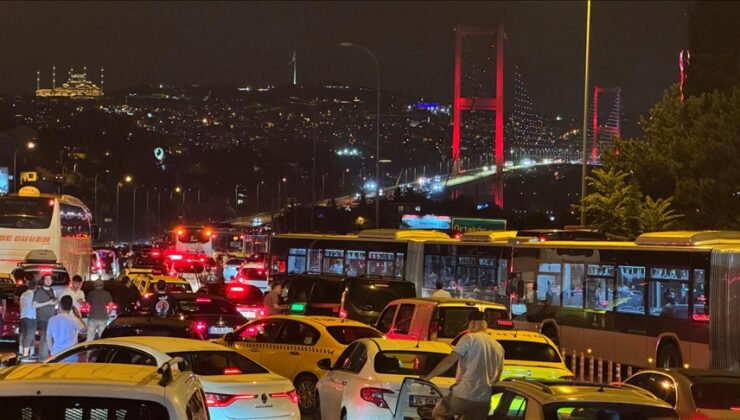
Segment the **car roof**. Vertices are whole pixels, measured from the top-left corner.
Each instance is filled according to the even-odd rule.
[[[366,324],[358,321],[334,317],[322,316],[291,315],[290,315],[273,315],[268,318],[292,319],[326,327],[331,326],[351,326],[373,328]]]
[[[369,343],[374,342],[381,351],[416,351],[431,352],[448,354],[454,349],[448,344],[443,342],[433,341],[419,341],[394,339],[376,338],[363,338],[357,340]]]
[[[723,370],[703,369],[684,368],[671,368],[667,369],[660,369],[642,370],[636,373],[635,375],[639,373],[647,373],[656,372],[668,375],[674,377],[681,375],[685,377],[692,382],[698,379],[713,378],[725,378],[740,379],[740,372],[736,372]]]
[[[150,366],[126,364],[91,363],[51,363],[49,364],[24,364],[0,371],[0,383],[8,383],[14,381],[41,381],[57,383],[61,381],[67,381],[77,383],[87,383],[104,385],[109,384],[129,384],[138,386],[157,385],[161,377],[157,372],[158,367]]]
[[[462,298],[432,297],[416,297],[412,298],[406,298],[396,299],[388,303],[390,304],[395,303],[418,302],[427,302],[442,305],[450,305],[461,304],[466,306],[471,305],[482,305],[504,309],[507,309],[504,305],[488,301]]]
[[[128,325],[134,326],[151,325],[160,325],[174,327],[189,327],[193,321],[186,319],[182,319],[179,317],[162,317],[154,315],[134,315],[132,316],[119,316],[110,323],[108,327],[115,327],[122,328]]]
[[[174,293],[170,295],[177,300],[199,299],[199,298],[215,300],[220,300],[224,301],[228,300],[221,296],[213,294],[196,293],[192,293],[189,292],[185,293]]]
[[[515,389],[536,398],[542,404],[570,401],[587,402],[616,402],[622,404],[635,404],[666,407],[670,406],[647,391],[630,385],[606,385],[583,383],[576,383],[568,381],[551,382],[547,381],[534,381],[523,379],[508,379],[498,383],[498,385]]]
[[[192,339],[169,337],[147,336],[129,336],[125,337],[108,338],[96,340],[86,344],[95,345],[122,345],[145,346],[154,349],[163,353],[197,351],[234,351],[231,349],[212,342]]]

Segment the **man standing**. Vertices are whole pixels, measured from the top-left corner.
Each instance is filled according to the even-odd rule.
[[[486,332],[487,324],[482,311],[474,311],[469,314],[469,333],[461,338],[452,353],[439,362],[423,379],[429,380],[445,372],[458,362],[456,381],[447,396],[437,402],[432,414],[435,420],[449,419],[458,414],[458,420],[482,420],[487,417],[490,406],[491,389],[494,384],[499,381],[503,369],[504,357],[504,348]]]
[[[118,302],[119,308],[120,313],[130,312],[134,310],[136,305],[140,300],[141,297],[138,289],[133,285],[133,281],[128,276],[124,276],[122,280],[123,286],[121,292],[117,294],[119,297],[120,302]]]
[[[70,296],[73,301],[73,311],[76,316],[81,317],[80,308],[81,304],[85,302],[85,295],[81,288],[83,280],[80,275],[75,275],[69,283],[67,288],[61,293],[60,298],[64,296]]]
[[[33,305],[34,295],[36,287],[36,281],[32,279],[27,282],[27,290],[21,294],[19,299],[20,311],[20,335],[19,339],[20,349],[20,356],[22,361],[31,361],[31,357],[34,352],[32,350],[34,345],[36,330],[36,310]]]
[[[149,304],[149,315],[156,315],[166,317],[173,314],[177,303],[175,299],[166,292],[166,288],[167,284],[165,280],[159,279],[156,284],[157,294],[151,297],[151,300]]]
[[[71,313],[73,306],[72,296],[66,295],[60,298],[60,313],[51,317],[48,323],[47,344],[51,351],[51,355],[55,356],[77,343],[78,332],[86,330],[86,326],[81,320]]]
[[[52,279],[51,275],[47,274],[41,278],[41,287],[37,287],[34,293],[33,302],[33,306],[36,310],[36,326],[39,332],[40,341],[38,357],[39,361],[43,361],[47,359],[49,355],[49,348],[46,340],[48,320],[55,314],[55,308],[57,300],[53,290],[51,287]]]
[[[95,281],[95,289],[88,294],[88,301],[90,305],[90,312],[88,318],[88,328],[86,341],[91,341],[95,339],[97,335],[101,335],[103,330],[106,326],[110,313],[109,308],[109,304],[113,301],[112,296],[108,291],[104,289],[104,284],[103,280],[99,279]]]
[[[440,280],[435,283],[436,291],[430,296],[432,297],[445,298],[450,298],[452,297],[450,293],[443,288],[443,284]]]
[[[281,283],[277,281],[273,281],[273,282],[270,286],[270,291],[264,296],[263,305],[267,315],[274,315],[282,313],[282,308],[280,305],[280,298],[282,293],[283,287]]]

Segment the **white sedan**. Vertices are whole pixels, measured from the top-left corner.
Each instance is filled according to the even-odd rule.
[[[166,337],[136,336],[104,339],[78,344],[51,359],[45,363],[111,363],[159,366],[171,359],[178,356],[183,358],[202,383],[211,420],[258,419],[264,418],[277,419],[300,419],[297,394],[290,381],[271,372],[262,366],[231,349],[214,343],[196,340]]]
[[[332,366],[327,358],[319,361],[319,367],[329,370],[318,382],[316,387],[320,404],[321,419],[392,419],[399,409],[403,414],[398,418],[430,418],[431,410],[441,395],[431,387],[422,383],[414,383],[408,386],[408,392],[402,393],[402,384],[405,378],[418,378],[428,373],[453,350],[447,343],[438,342],[380,339],[359,339],[348,346]],[[454,382],[455,371],[453,367],[447,372],[431,381],[445,394]],[[399,401],[399,395],[405,400]]]

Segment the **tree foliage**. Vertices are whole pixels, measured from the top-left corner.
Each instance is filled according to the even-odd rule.
[[[605,153],[603,160],[606,168],[630,174],[646,194],[655,197],[674,197],[673,202],[679,211],[687,216],[681,222],[691,229],[740,229],[740,87],[728,92],[718,92],[687,97],[682,104],[676,87],[672,87],[652,109],[648,118],[642,121],[644,138],[616,142],[619,153]]]

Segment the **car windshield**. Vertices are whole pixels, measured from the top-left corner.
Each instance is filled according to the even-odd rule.
[[[695,382],[691,387],[692,396],[697,407],[703,409],[708,409],[727,410],[731,409],[740,410],[740,377],[718,377],[707,377],[695,378]]]
[[[51,221],[54,208],[53,201],[47,198],[33,197],[2,197],[0,200],[0,227],[4,228],[25,229],[44,229],[50,226]]]
[[[41,284],[41,277],[48,274],[52,276],[52,286],[68,285],[70,277],[68,273],[63,269],[51,269],[40,267],[27,267],[27,266],[23,268],[27,279],[32,278],[39,284]]]
[[[237,265],[235,266],[241,265],[241,263],[245,260],[241,258],[236,258],[234,259],[230,259],[224,264],[227,265],[232,266]]]
[[[179,299],[178,304],[179,312],[191,314],[215,314],[232,315],[239,314],[233,304],[223,299],[204,297],[199,297],[192,299]]]
[[[384,351],[376,354],[374,362],[374,368],[377,373],[384,374],[393,374],[407,376],[418,376],[427,374],[443,359],[448,355],[448,354],[416,351]],[[453,366],[441,375],[442,377],[455,378],[456,366]]]
[[[41,395],[21,396],[0,397],[0,410],[3,414],[3,418],[14,419],[35,419],[44,420],[69,419],[82,420],[115,419],[160,420],[170,419],[167,409],[158,402],[121,398],[103,397],[93,397],[78,395],[73,398]]]
[[[179,356],[188,361],[194,373],[198,375],[209,376],[236,374],[255,374],[268,373],[268,370],[251,360],[234,351],[196,351],[192,352],[178,352],[168,353],[168,355],[174,358]]]
[[[558,363],[562,362],[561,358],[556,349],[546,343],[531,342],[527,341],[507,340],[497,340],[505,350],[505,360],[516,360],[537,362]]]
[[[330,335],[338,342],[342,344],[347,345],[360,338],[382,338],[382,334],[374,329],[366,327],[354,326],[331,326],[326,328]]]
[[[574,402],[566,403],[553,403],[544,405],[545,420],[600,420],[604,419],[615,420],[673,420],[678,418],[672,408],[657,407],[633,404],[621,404]],[[510,413],[513,406],[509,406]]]
[[[414,284],[410,282],[399,281],[366,280],[354,279],[350,281],[349,292],[349,299],[352,305],[363,311],[372,311],[379,312],[383,310],[388,302],[396,299],[405,298],[416,297]]]

